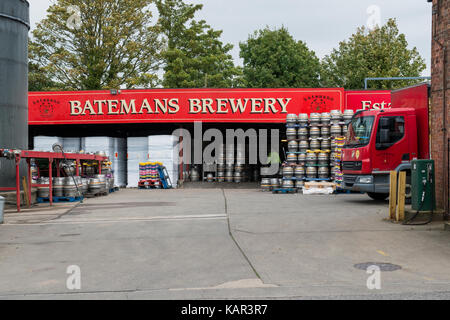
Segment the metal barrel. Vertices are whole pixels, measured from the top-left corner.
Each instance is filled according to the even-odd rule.
[[[319,128],[320,127],[314,126],[310,128],[310,132],[309,133],[311,138],[318,138],[320,136],[321,132]]]
[[[305,140],[303,140],[299,142],[299,151],[302,152],[306,152],[308,150],[309,146],[309,142]]]
[[[207,176],[207,182],[214,182],[214,177],[213,173],[208,173]]]
[[[314,153],[311,152],[306,155],[306,161],[308,165],[315,165],[317,161],[317,157],[315,153]]]
[[[291,124],[296,124],[298,120],[298,118],[296,114],[287,114],[286,121],[286,123]]]
[[[282,183],[282,188],[288,189],[289,188],[293,188],[294,186],[294,181],[292,180],[283,180]]]
[[[294,174],[294,168],[291,166],[284,166],[282,169],[282,176],[287,178],[291,178]]]
[[[271,186],[270,179],[271,178],[262,178],[261,181],[261,187],[262,191],[269,191]]]
[[[49,186],[46,186],[42,187],[38,187],[37,190],[37,196],[40,197],[44,198],[48,198],[50,194],[49,190]],[[49,184],[50,180],[49,177],[42,177],[38,179],[38,184]]]
[[[316,150],[320,148],[320,144],[321,145],[319,140],[314,138],[315,139],[311,139],[310,144],[310,149],[312,150]]]
[[[271,178],[270,181],[270,188],[273,189],[271,190],[276,189],[280,187],[280,180],[277,178]]]
[[[309,119],[309,117],[307,113],[302,113],[298,115],[298,122],[301,124],[307,124]]]
[[[287,153],[287,157],[286,157],[287,162],[292,164],[297,162],[297,154],[295,153]]]
[[[220,182],[224,182],[225,180],[225,172],[223,171],[218,171],[217,174],[217,181]]]
[[[286,134],[287,140],[295,140],[297,137],[297,129],[295,128],[287,128],[286,130]]]
[[[304,153],[300,153],[298,156],[298,163],[302,164],[306,162],[306,154]]]
[[[0,0],[0,41],[1,45],[0,56],[0,142],[0,148],[28,149],[28,32],[30,27],[29,22],[29,3],[24,0]],[[0,157],[0,179],[2,187],[15,187],[15,162]],[[20,176],[25,176],[27,171],[26,161],[22,161],[20,167]],[[45,103],[40,106],[41,113],[50,112]]]
[[[241,183],[243,179],[243,172],[241,171],[235,171],[234,176],[234,182],[237,183]]]
[[[196,167],[192,167],[194,168],[191,168],[190,173],[190,180],[194,182],[195,182],[199,181],[200,177],[199,173]]]
[[[288,142],[288,151],[291,152],[296,152],[298,151],[298,147],[299,145],[297,141],[293,140],[292,140]]]
[[[307,177],[310,178],[317,178],[317,168],[315,167],[307,167],[306,172]]]
[[[331,147],[331,143],[329,139],[323,139],[321,142],[321,150],[329,150]]]
[[[295,177],[298,178],[304,178],[305,174],[305,168],[302,166],[297,166],[294,171]]]
[[[330,113],[326,112],[325,112],[321,114],[321,122],[325,124],[330,122],[331,118],[331,117]]]
[[[319,178],[323,178],[325,179],[329,177],[329,171],[328,167],[319,167],[318,172],[318,176]]]
[[[320,122],[321,116],[319,113],[311,113],[310,116],[310,123],[313,124],[318,124]]]
[[[298,129],[297,133],[298,139],[303,140],[307,140],[308,138],[308,129],[306,127],[302,127]]]
[[[330,129],[330,132],[331,136],[341,136],[342,132],[341,127],[339,124],[333,124]]]
[[[64,181],[64,187],[63,185],[64,195],[66,197],[76,197],[77,195],[77,188],[75,184],[74,179],[71,177],[66,177]]]
[[[64,192],[63,188],[64,186],[64,182],[65,178],[63,177],[57,177],[53,178],[53,183],[52,188],[53,186],[53,195],[56,197],[63,197]]]
[[[228,182],[233,182],[234,176],[234,171],[230,170],[228,171],[226,171],[225,176],[225,181]]]
[[[330,128],[327,126],[323,126],[321,129],[321,135],[324,139],[325,138],[329,137],[330,133]]]

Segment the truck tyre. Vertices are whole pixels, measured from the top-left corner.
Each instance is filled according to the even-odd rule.
[[[382,201],[387,199],[389,196],[389,194],[387,193],[377,193],[367,192],[368,196],[374,200]]]

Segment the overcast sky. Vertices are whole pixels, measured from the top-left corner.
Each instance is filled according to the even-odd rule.
[[[239,54],[239,42],[247,39],[249,34],[256,30],[266,26],[275,27],[286,26],[295,39],[304,41],[321,58],[338,45],[339,41],[345,40],[354,33],[357,27],[371,22],[376,15],[372,8],[379,8],[379,14],[382,25],[388,19],[393,17],[397,19],[400,31],[405,34],[410,47],[416,47],[426,62],[427,68],[422,74],[427,77],[430,73],[431,35],[431,4],[424,0],[261,0],[184,0],[190,3],[204,3],[204,8],[196,17],[206,20],[213,28],[223,30],[222,41],[234,44],[233,56],[237,64],[242,64]],[[45,17],[47,8],[57,0],[29,0],[30,4],[32,28],[40,20]]]

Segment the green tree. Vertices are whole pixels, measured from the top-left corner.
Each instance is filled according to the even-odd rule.
[[[196,12],[202,9],[202,5],[187,4],[180,0],[157,0],[156,2],[160,16],[159,23],[163,36],[167,45],[162,53],[164,70],[163,86],[167,88],[230,87],[236,86],[239,69],[235,67],[229,51],[234,47],[230,44],[224,44],[219,40],[223,31],[213,30],[204,20],[196,21],[194,17]]]
[[[404,34],[400,34],[395,19],[390,19],[386,24],[371,31],[364,27],[358,28],[356,33],[351,36],[347,41],[340,42],[338,49],[334,49],[331,54],[323,58],[321,65],[321,85],[331,87],[344,87],[347,89],[358,89],[363,88],[364,82],[364,78],[371,77],[411,77],[420,76],[422,71],[426,68],[424,60],[419,54],[416,48],[408,49],[408,44]],[[389,81],[371,81],[368,83],[371,89],[391,89],[406,86],[418,82],[413,80]]]
[[[159,32],[157,26],[152,26],[152,15],[149,6],[154,0],[98,0],[94,1],[78,0],[59,0],[48,9],[47,17],[40,22],[32,33],[29,54],[31,77],[30,87],[35,88],[41,85],[54,87],[62,89],[85,90],[90,90],[121,87],[130,88],[141,86],[155,86],[157,79],[156,73],[159,65],[159,58],[158,54],[161,48],[161,43],[158,39]],[[41,76],[35,74],[41,72]]]
[[[244,60],[243,65],[243,74],[244,82],[247,87],[275,88],[304,87],[316,87],[319,83],[319,78],[320,62],[313,51],[308,49],[304,42],[295,40],[286,28],[282,27],[279,29],[272,30],[267,27],[265,29],[257,31],[250,35],[247,41],[240,44],[240,55]]]

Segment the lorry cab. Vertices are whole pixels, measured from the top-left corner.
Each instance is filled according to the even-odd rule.
[[[410,160],[418,158],[416,109],[412,108],[394,108],[388,109],[359,111],[353,117],[348,127],[346,142],[342,150],[343,188],[348,190],[364,192],[374,199],[386,199],[389,194],[389,175],[391,170],[399,170],[408,169]]]

